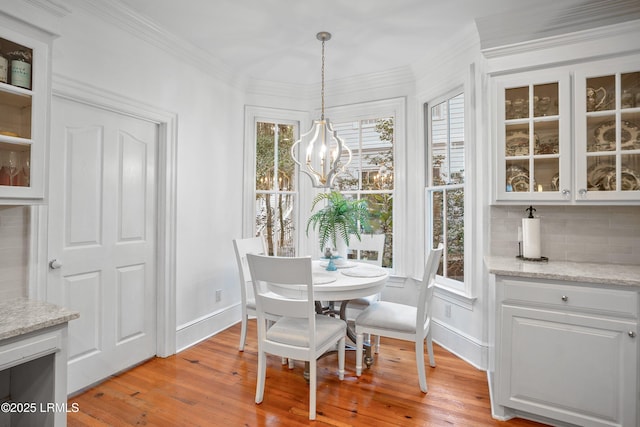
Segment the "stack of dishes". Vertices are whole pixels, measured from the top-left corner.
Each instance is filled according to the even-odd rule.
[[[588,188],[591,191],[614,191],[617,189],[616,176],[616,167],[609,164],[602,164],[600,165],[594,165],[589,168],[587,172]],[[637,172],[623,165],[620,172],[621,184],[621,191],[636,191],[640,190],[640,173]]]
[[[594,134],[595,138],[592,151],[614,151],[616,148],[616,121],[607,121],[602,123],[595,129]],[[621,150],[633,150],[640,149],[640,128],[636,125],[628,121],[622,120],[621,123]]]
[[[509,187],[515,192],[525,192],[529,191],[529,172],[526,168],[515,165],[509,165],[506,170],[506,181],[507,187]]]

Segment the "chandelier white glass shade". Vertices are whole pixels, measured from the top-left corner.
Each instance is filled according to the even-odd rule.
[[[314,120],[311,129],[302,135],[291,147],[291,156],[301,172],[311,177],[313,187],[320,188],[332,188],[336,177],[342,172],[351,161],[352,156],[351,151],[333,128],[329,119],[325,118],[324,109],[324,87],[325,42],[331,38],[331,34],[327,32],[319,32],[316,37],[322,42],[322,63],[321,116],[320,120]],[[304,163],[297,158],[297,152],[302,156],[304,152]],[[345,163],[341,160],[345,152],[347,159]]]

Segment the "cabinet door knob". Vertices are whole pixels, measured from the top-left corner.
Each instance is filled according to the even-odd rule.
[[[635,338],[636,336],[636,332],[634,331],[629,331],[628,334],[631,338]]]
[[[569,298],[567,297],[569,296],[564,295],[561,297],[562,301],[567,302]]]
[[[561,192],[562,196],[566,199],[569,199],[571,195],[571,191],[567,189],[563,189]]]
[[[49,268],[53,270],[56,269],[58,269],[62,267],[62,263],[56,259],[54,259],[49,262]]]
[[[587,190],[583,188],[578,191],[580,197],[582,198],[586,198],[587,192]]]

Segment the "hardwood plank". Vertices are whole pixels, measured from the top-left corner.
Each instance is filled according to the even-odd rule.
[[[311,423],[308,419],[308,385],[302,377],[304,362],[296,362],[293,370],[282,364],[279,357],[269,357],[264,400],[259,406],[254,403],[257,362],[257,350],[255,321],[251,321],[244,353],[237,350],[240,328],[239,324],[170,358],[156,358],[106,381],[68,400],[79,405],[79,412],[68,414],[68,426],[119,426],[136,425],[159,426],[255,426],[272,425],[305,426]],[[434,343],[436,368],[427,367],[428,394],[419,391],[413,346],[397,340],[383,338],[380,353],[371,369],[365,369],[361,377],[355,377],[355,352],[347,352],[345,379],[340,381],[337,375],[337,358],[335,354],[322,358],[318,364],[317,415],[315,424],[339,427],[366,425],[371,426],[542,426],[537,423],[519,419],[503,422],[492,419],[486,373],[476,369]]]

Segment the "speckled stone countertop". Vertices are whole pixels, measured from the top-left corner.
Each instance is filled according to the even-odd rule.
[[[514,257],[487,256],[484,261],[491,274],[543,279],[561,280],[588,283],[595,283],[607,285],[636,287],[640,289],[640,265],[626,265],[555,261],[551,260],[547,263],[518,260]]]
[[[79,317],[79,313],[50,303],[24,298],[16,298],[3,301],[0,301],[0,340],[6,339],[60,324],[75,319]]]

